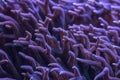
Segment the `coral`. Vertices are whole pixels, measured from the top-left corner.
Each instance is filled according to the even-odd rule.
[[[119,15],[120,9],[120,4],[119,0],[0,0],[0,80],[120,80],[120,22],[120,13]]]

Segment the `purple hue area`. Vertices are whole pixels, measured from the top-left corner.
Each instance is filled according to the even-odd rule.
[[[0,80],[120,80],[120,0],[0,0]]]

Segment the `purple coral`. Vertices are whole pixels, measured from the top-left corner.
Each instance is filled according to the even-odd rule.
[[[120,4],[119,0],[88,0],[1,0],[0,3],[0,61],[0,80],[120,80],[120,24],[120,13],[119,15],[120,9]]]

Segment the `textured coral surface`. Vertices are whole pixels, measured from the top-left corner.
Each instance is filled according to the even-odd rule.
[[[120,0],[0,0],[0,80],[120,80]]]

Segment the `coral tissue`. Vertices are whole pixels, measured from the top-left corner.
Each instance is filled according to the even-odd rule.
[[[0,80],[120,80],[120,0],[0,0]]]

